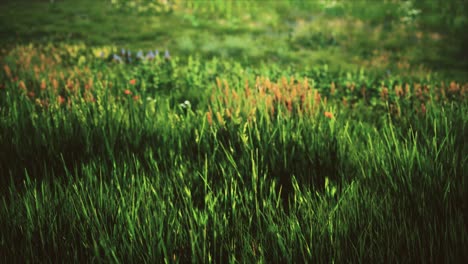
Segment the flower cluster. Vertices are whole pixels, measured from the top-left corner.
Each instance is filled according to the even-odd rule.
[[[115,53],[111,55],[111,61],[118,63],[125,63],[130,64],[136,62],[148,61],[157,60],[159,59],[160,53],[158,49],[149,51],[145,54],[142,50],[137,51],[135,56],[131,55],[133,54],[131,50],[126,50],[122,48],[119,53]],[[171,58],[169,51],[169,50],[166,49],[163,58],[166,60],[170,60]],[[105,53],[101,52],[100,58],[105,58]]]

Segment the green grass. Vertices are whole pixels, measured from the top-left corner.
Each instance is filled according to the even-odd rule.
[[[422,67],[452,76],[464,76],[467,68],[465,49],[466,40],[461,37],[466,20],[460,12],[463,8],[453,8],[449,2],[446,11],[440,13],[429,3],[406,4],[402,1],[389,2],[384,4],[377,1],[340,1],[336,2],[304,1],[270,1],[267,5],[260,1],[170,1],[176,4],[147,10],[149,1],[135,1],[141,4],[119,6],[108,1],[56,1],[52,4],[47,1],[20,0],[1,3],[3,11],[0,17],[0,45],[11,46],[20,43],[42,43],[53,42],[84,43],[95,46],[117,46],[133,49],[169,49],[173,53],[181,56],[198,55],[204,58],[220,57],[225,59],[234,58],[248,65],[257,65],[263,62],[303,65],[327,64],[334,70],[352,70],[358,65],[372,68],[380,71],[407,72],[408,68],[395,67],[398,63],[411,64],[410,69]],[[458,15],[452,18],[449,14],[453,11]],[[437,22],[446,27],[434,27]]]
[[[419,49],[435,50],[428,22],[401,24],[401,1],[372,6],[373,1],[339,2],[335,5],[291,0],[282,2],[176,2],[176,7],[155,6],[157,15],[131,6],[111,6],[107,1],[1,2],[2,14],[0,68],[0,261],[77,262],[261,262],[341,262],[462,262],[468,258],[467,202],[468,126],[468,83],[463,64],[446,54],[434,55],[432,63],[419,64],[430,56]],[[111,55],[120,54],[121,48],[132,49],[132,63],[117,63]],[[137,50],[161,50],[161,54],[152,60],[136,60]],[[416,46],[409,35],[424,30]],[[454,64],[445,68],[441,57]],[[458,52],[461,48],[453,44],[447,48]],[[417,3],[407,9],[421,8],[425,5]],[[172,58],[163,58],[167,47]]]

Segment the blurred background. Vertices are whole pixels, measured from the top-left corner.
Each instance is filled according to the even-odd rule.
[[[189,55],[199,56],[203,58],[230,58],[249,65],[273,62],[301,67],[327,64],[331,69],[350,70],[360,67],[378,71],[395,72],[421,72],[436,71],[451,76],[465,76],[468,68],[468,35],[465,31],[468,23],[467,12],[468,0],[316,0],[303,1],[297,0],[273,1],[262,0],[240,1],[218,0],[204,1],[178,0],[1,0],[0,5],[0,44],[3,54],[14,46],[33,43],[37,44],[66,42],[72,44],[102,47],[124,48],[134,50],[169,50],[173,56],[183,57]]]

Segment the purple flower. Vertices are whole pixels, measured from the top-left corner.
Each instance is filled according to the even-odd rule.
[[[165,59],[170,59],[170,54],[168,50],[166,48],[164,56]]]
[[[153,51],[150,51],[146,56],[147,59],[151,59],[150,60],[155,58],[155,53],[154,55]]]
[[[136,56],[137,59],[143,59],[143,53],[140,49],[140,52],[139,50]]]
[[[122,58],[116,54],[113,55],[113,60],[117,62],[122,62]]]

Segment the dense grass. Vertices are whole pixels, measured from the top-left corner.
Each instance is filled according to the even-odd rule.
[[[271,2],[214,1],[208,2],[181,1],[155,5],[148,1],[124,2],[54,2],[9,1],[0,4],[9,8],[0,18],[2,22],[0,62],[0,261],[77,262],[326,262],[463,262],[468,259],[467,204],[468,122],[467,80],[463,63],[443,52],[435,55],[424,54],[461,30],[454,25],[446,35],[436,35],[433,17],[419,16],[413,10],[430,10],[430,6],[418,1],[413,5],[393,0],[377,6],[372,1],[342,2],[297,1]],[[462,24],[464,15],[448,4],[456,18],[449,17],[444,11],[439,21]],[[46,11],[42,24],[30,28],[33,18]],[[460,56],[461,47],[452,42],[453,56]],[[91,33],[87,39],[74,34],[74,30]],[[419,35],[416,46],[410,36],[422,30]],[[152,20],[152,26],[140,29],[140,25]],[[429,64],[418,65],[432,56]],[[137,57],[140,48],[145,58]],[[57,21],[70,23],[62,27]],[[98,21],[103,27],[91,26]],[[444,61],[454,63],[446,68]]]
[[[133,49],[169,49],[172,53],[187,56],[196,54],[208,59],[215,57],[226,59],[233,58],[248,65],[258,65],[263,62],[297,66],[329,64],[330,69],[352,71],[357,65],[376,70],[415,74],[420,72],[420,68],[436,71],[451,76],[464,76],[468,68],[466,49],[467,41],[464,32],[468,22],[465,15],[466,3],[459,1],[430,0],[426,1],[382,1],[369,0],[351,1],[300,1],[296,0],[270,1],[266,4],[262,1],[182,1],[178,0],[166,1],[141,0],[137,1],[85,0],[75,1],[44,1],[17,0],[0,2],[0,44],[8,47],[20,44],[57,42],[80,43],[96,46],[117,46]],[[167,3],[155,6],[154,2]]]
[[[120,64],[87,54],[81,60],[87,62],[87,70],[68,70],[60,64],[55,64],[46,49],[29,48],[26,57],[2,72],[5,83],[1,91],[2,109],[1,167],[3,184],[1,246],[2,255],[7,259],[19,254],[26,258],[53,261],[59,260],[134,261],[138,259],[150,261],[291,261],[295,260],[340,261],[411,261],[415,260],[454,261],[466,258],[466,168],[467,148],[465,144],[467,106],[465,98],[466,85],[442,83],[429,77],[405,84],[405,79],[370,76],[363,71],[339,74],[318,68],[302,72],[276,71],[274,64],[267,68],[245,68],[228,62],[168,59],[160,58],[135,64]],[[192,94],[205,95],[211,101],[193,96],[190,106],[178,92],[189,95],[185,89],[198,89]],[[63,48],[61,61],[72,60],[74,50]],[[42,71],[39,65],[48,61],[49,69]],[[87,80],[81,84],[75,80]]]

